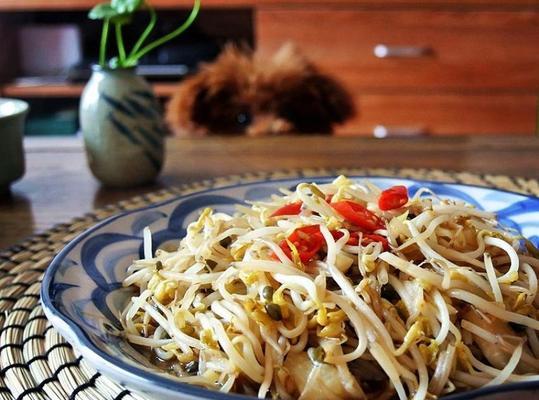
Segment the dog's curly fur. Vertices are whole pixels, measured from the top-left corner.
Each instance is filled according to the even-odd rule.
[[[257,54],[241,50],[234,46],[227,46],[214,63],[201,66],[199,72],[181,82],[167,106],[166,119],[172,131],[178,136],[202,136],[210,134],[246,134],[252,136],[289,133],[307,134],[311,133],[326,134],[332,133],[334,125],[344,122],[354,114],[354,107],[351,98],[347,92],[336,80],[322,73],[291,44],[286,44],[269,60],[260,59]]]

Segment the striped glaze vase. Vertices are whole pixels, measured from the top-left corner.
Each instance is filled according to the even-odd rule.
[[[80,105],[80,122],[89,166],[94,176],[106,186],[115,187],[131,187],[152,182],[160,172],[163,163],[165,127],[160,107],[150,85],[142,78],[137,75],[135,69],[105,69],[95,66],[93,73],[83,92]]]

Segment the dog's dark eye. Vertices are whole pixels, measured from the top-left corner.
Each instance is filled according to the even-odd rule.
[[[251,114],[248,112],[242,112],[238,114],[237,113],[236,120],[238,125],[244,127],[242,126],[246,126],[250,124],[252,120]]]

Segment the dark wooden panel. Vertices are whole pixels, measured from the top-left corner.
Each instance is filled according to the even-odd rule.
[[[0,15],[0,37],[2,41],[2,49],[0,52],[0,83],[7,82],[15,76],[18,68],[18,57],[16,28],[4,15]]]
[[[339,76],[350,86],[361,88],[458,89],[539,90],[539,52],[536,47],[539,42],[539,12],[529,11],[516,12],[502,11],[435,11],[421,10],[369,11],[346,8],[320,8],[310,10],[286,10],[270,9],[257,11],[257,37],[259,47],[264,54],[270,54],[286,41],[293,41],[310,57],[322,67]],[[374,48],[379,44],[398,46],[409,46],[431,49],[425,55],[409,58],[377,58],[374,54]]]

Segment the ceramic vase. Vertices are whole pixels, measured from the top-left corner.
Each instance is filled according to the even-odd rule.
[[[156,178],[163,164],[165,127],[160,106],[150,85],[141,77],[137,75],[135,69],[106,69],[94,67],[93,73],[83,92],[80,105],[80,122],[89,166],[94,176],[106,186],[115,187],[130,187],[150,183]]]

